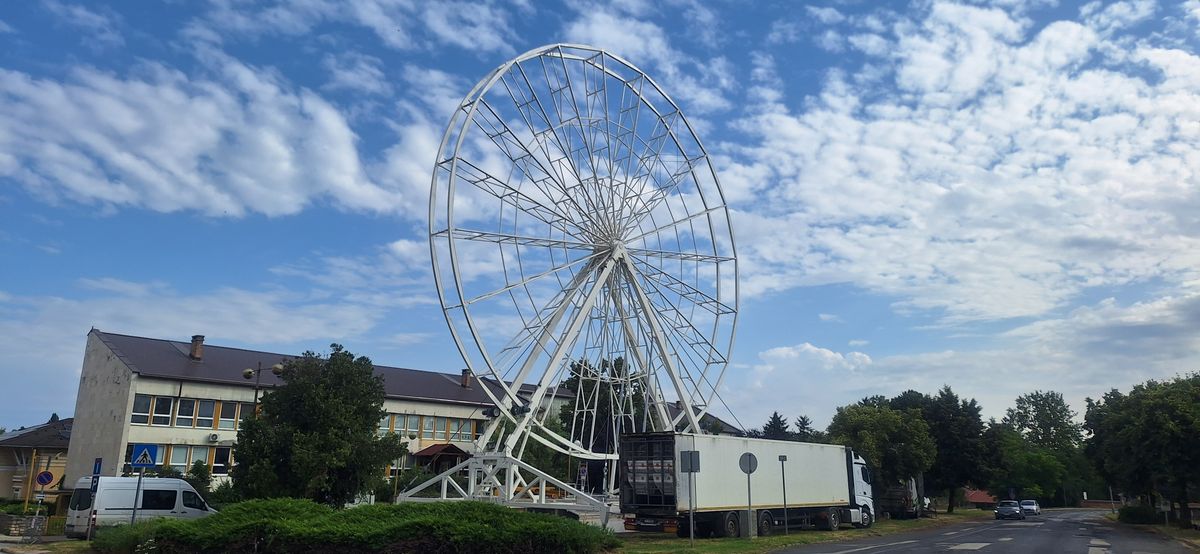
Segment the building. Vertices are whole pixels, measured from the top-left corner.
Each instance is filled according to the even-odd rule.
[[[235,442],[240,421],[253,413],[256,390],[255,379],[243,376],[246,369],[268,368],[258,373],[263,391],[283,383],[268,369],[295,356],[204,344],[204,336],[193,336],[191,343],[110,333],[92,329],[88,335],[75,410],[75,426],[70,443],[66,474],[69,489],[77,479],[91,475],[94,458],[102,458],[101,474],[118,476],[127,471],[132,444],[149,443],[158,445],[156,462],[186,472],[196,459],[207,463],[217,481],[225,477],[235,462]],[[402,467],[437,461],[440,467],[452,456],[464,457],[487,423],[483,410],[494,405],[481,387],[490,386],[487,380],[474,379],[466,370],[458,375],[376,365],[376,372],[384,378],[386,418],[380,423],[380,432],[394,432],[406,439],[410,454],[395,464]],[[554,409],[571,399],[567,390],[544,401]]]
[[[50,504],[57,502],[60,482],[63,477],[67,462],[68,446],[71,436],[73,419],[67,418],[14,431],[0,435],[0,499],[33,501],[36,493],[44,491],[46,496],[44,502]],[[49,471],[53,477],[51,484],[43,487],[34,482],[35,476],[43,471]]]

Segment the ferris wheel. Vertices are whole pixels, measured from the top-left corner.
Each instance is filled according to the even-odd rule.
[[[470,370],[488,381],[484,389],[499,409],[481,442],[518,458],[531,438],[563,454],[585,459],[616,459],[616,437],[627,432],[675,430],[701,432],[700,423],[722,382],[732,345],[738,304],[737,261],[727,208],[710,158],[676,104],[647,75],[616,55],[590,46],[557,44],[533,49],[498,67],[477,84],[455,110],[440,146],[432,182],[429,225],[433,271],[440,301],[453,338]]]

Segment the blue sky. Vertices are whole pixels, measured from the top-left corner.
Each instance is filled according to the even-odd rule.
[[[742,302],[736,343],[722,394],[740,421],[757,426],[774,410],[827,423],[835,408],[871,394],[895,395],[908,388],[932,393],[944,383],[982,403],[985,416],[1000,416],[1017,395],[1039,389],[1060,390],[1079,412],[1085,397],[1198,368],[1200,299],[1200,0],[1097,2],[686,2],[413,2],[382,0],[281,2],[75,2],[58,0],[9,3],[0,11],[0,373],[11,387],[0,406],[0,426],[28,425],[71,413],[88,329],[182,340],[203,333],[210,343],[280,351],[324,350],[333,340],[384,364],[448,371],[462,367],[434,294],[425,234],[430,178],[439,140],[453,108],[484,74],[520,52],[551,42],[585,43],[617,53],[655,78],[697,129],[719,173],[737,238]]]

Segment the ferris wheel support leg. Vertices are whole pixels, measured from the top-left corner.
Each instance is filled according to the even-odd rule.
[[[540,406],[548,389],[550,382],[556,374],[554,370],[562,360],[572,346],[573,339],[577,337],[584,322],[588,319],[589,313],[607,282],[609,276],[620,259],[624,259],[623,251],[619,251],[608,257],[600,268],[591,288],[569,322],[548,362],[536,389],[529,400],[530,409],[517,423],[516,427],[505,443],[505,452],[512,452],[518,438],[524,434],[529,423],[536,413],[536,407]],[[531,355],[530,361],[537,359]]]
[[[636,296],[643,313],[647,314],[647,321],[651,329],[651,334],[662,357],[681,404],[681,408],[688,423],[687,432],[700,433],[701,430],[690,403],[690,397],[674,362],[668,344],[656,315],[657,311],[638,283],[636,277],[636,270],[628,258],[623,257],[621,260],[632,290]]]
[[[653,417],[651,422],[653,430],[660,431],[669,430],[670,419],[663,405],[661,396],[653,379],[649,377],[649,367],[641,351],[637,347],[637,336],[630,324],[617,290],[613,287],[609,292],[613,297],[613,302],[618,314],[628,344],[637,364],[647,375],[645,382],[647,389],[646,402],[655,408],[650,413],[657,416],[658,425],[654,425]]]

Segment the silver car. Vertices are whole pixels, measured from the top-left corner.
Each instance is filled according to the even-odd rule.
[[[1041,515],[1041,511],[1040,506],[1036,500],[1022,500],[1020,503],[1021,511],[1027,515]]]

